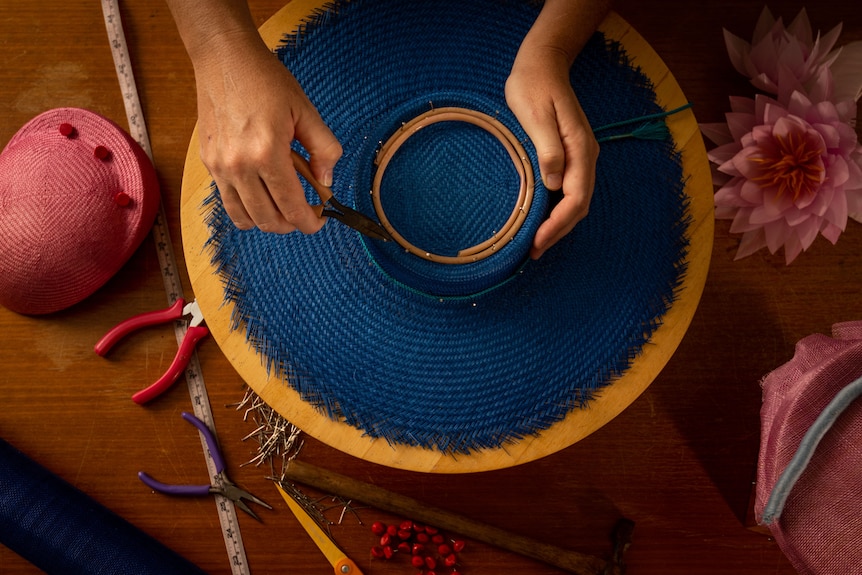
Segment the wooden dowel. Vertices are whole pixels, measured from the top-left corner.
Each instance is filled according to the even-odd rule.
[[[313,487],[323,492],[362,502],[399,516],[420,522],[538,560],[578,575],[621,575],[621,570],[618,565],[597,557],[568,550],[494,527],[424,503],[419,501],[352,478],[293,459],[285,471],[285,479]]]

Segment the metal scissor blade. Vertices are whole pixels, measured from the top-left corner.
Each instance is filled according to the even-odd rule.
[[[341,204],[333,197],[327,202],[333,209],[324,209],[322,215],[335,218],[349,227],[373,239],[385,241],[389,241],[393,240],[392,236],[382,225],[365,215]]]
[[[323,206],[317,208],[322,210],[321,215],[333,218],[369,237],[384,241],[390,241],[394,239],[383,226],[369,217],[357,211],[343,205],[334,198],[332,190],[315,179],[311,171],[311,167],[306,159],[295,150],[290,150],[294,166],[299,174],[309,183],[319,196]]]
[[[277,483],[276,487],[289,507],[300,523],[321,551],[332,566],[336,575],[363,575],[361,570],[355,565],[311,516],[304,510],[300,504]]]

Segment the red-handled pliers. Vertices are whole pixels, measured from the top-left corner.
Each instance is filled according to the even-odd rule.
[[[104,357],[117,342],[130,333],[142,328],[179,319],[187,315],[192,316],[176,356],[165,374],[150,386],[136,393],[131,397],[136,404],[145,404],[167,390],[180,376],[188,365],[197,342],[209,334],[208,328],[202,325],[203,316],[196,300],[186,304],[183,298],[178,298],[171,306],[163,310],[143,313],[130,318],[117,325],[101,338],[94,347],[96,354]]]

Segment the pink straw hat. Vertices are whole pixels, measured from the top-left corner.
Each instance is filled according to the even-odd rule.
[[[0,155],[0,305],[21,314],[45,314],[59,311],[83,300],[102,286],[119,270],[141,243],[153,224],[159,206],[159,188],[154,168],[146,153],[128,133],[108,119],[90,111],[74,108],[60,108],[45,112],[30,121],[14,135]]]
[[[768,527],[778,544],[800,575],[842,575],[860,572],[862,561],[862,452],[859,439],[862,433],[862,357],[862,321],[849,321],[833,325],[831,337],[823,334],[809,335],[798,342],[792,359],[767,375],[763,381],[763,405],[761,411],[761,442],[758,467],[755,512],[758,522]]]

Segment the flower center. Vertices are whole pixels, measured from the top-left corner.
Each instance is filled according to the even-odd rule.
[[[752,179],[763,188],[771,187],[776,190],[776,197],[780,198],[785,194],[791,194],[794,201],[801,197],[805,197],[815,193],[822,182],[825,170],[821,159],[824,149],[818,145],[811,146],[811,141],[802,134],[790,131],[786,136],[776,135],[774,139],[775,145],[772,150],[763,150],[762,157],[752,157],[751,160],[760,166],[761,171],[760,175]]]

